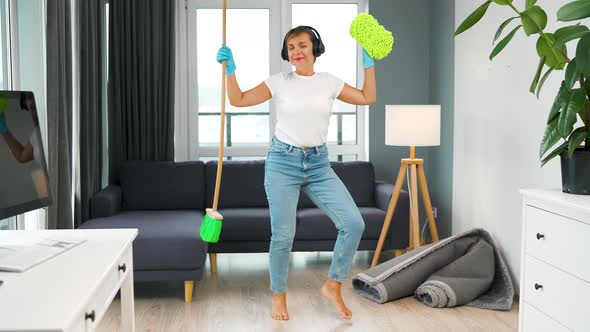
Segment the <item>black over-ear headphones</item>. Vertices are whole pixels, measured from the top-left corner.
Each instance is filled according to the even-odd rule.
[[[281,56],[283,60],[288,61],[288,51],[287,47],[288,37],[302,32],[306,32],[310,34],[312,38],[313,52],[314,57],[318,57],[325,52],[325,47],[318,32],[313,28],[309,26],[299,26],[292,29],[286,34],[283,42],[283,46],[281,52]]]

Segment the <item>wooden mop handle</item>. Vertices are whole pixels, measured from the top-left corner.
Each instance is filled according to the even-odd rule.
[[[213,208],[212,206],[213,211],[217,211],[220,187],[221,178],[222,174],[222,169],[224,150],[224,141],[225,119],[226,86],[226,63],[225,59],[222,63],[222,84],[221,95],[221,114],[220,141],[218,157],[218,164],[214,197]],[[222,43],[225,44],[226,42],[226,16],[227,0],[223,0],[222,19]]]

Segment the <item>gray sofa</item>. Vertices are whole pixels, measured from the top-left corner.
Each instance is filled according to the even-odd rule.
[[[136,281],[173,280],[185,280],[185,299],[190,302],[194,281],[201,281],[206,258],[209,252],[212,272],[216,270],[216,253],[237,253],[268,252],[271,232],[269,211],[264,186],[264,160],[250,161],[224,161],[218,210],[224,218],[219,243],[208,244],[200,239],[199,232],[205,208],[212,206],[217,166],[217,161],[167,162],[127,162],[120,168],[119,184],[112,184],[92,197],[90,204],[91,218],[79,228],[139,228],[139,233],[134,242],[134,276]],[[358,250],[375,250],[393,188],[391,184],[375,182],[373,166],[370,162],[350,162],[333,162],[332,166],[351,194],[365,221],[365,229]],[[332,251],[338,233],[332,221],[302,193],[298,204],[296,233],[292,251]],[[384,250],[406,248],[408,244],[409,199],[406,191],[402,191],[392,222],[389,234],[384,244]]]

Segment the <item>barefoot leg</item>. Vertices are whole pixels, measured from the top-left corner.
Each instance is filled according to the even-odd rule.
[[[345,305],[341,293],[341,282],[332,279],[328,279],[322,287],[321,291],[322,295],[332,303],[342,318],[347,319],[352,319],[352,313],[350,309]]]
[[[287,309],[286,300],[286,293],[273,293],[272,304],[272,318],[276,320],[289,320],[289,317]]]

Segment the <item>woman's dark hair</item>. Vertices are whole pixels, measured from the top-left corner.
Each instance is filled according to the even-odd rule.
[[[35,124],[36,127],[39,126],[38,117],[36,113],[36,107],[34,96],[33,92],[27,91],[22,91],[20,95],[20,108],[23,110],[27,110],[35,113],[34,115],[33,113],[33,120]],[[26,103],[28,99],[32,101],[32,109],[29,109]]]
[[[31,100],[33,103],[33,107],[36,111],[36,104],[35,106],[34,96],[32,92],[26,91],[22,91],[20,97],[20,108],[24,110],[29,110],[26,103],[27,100]]]

